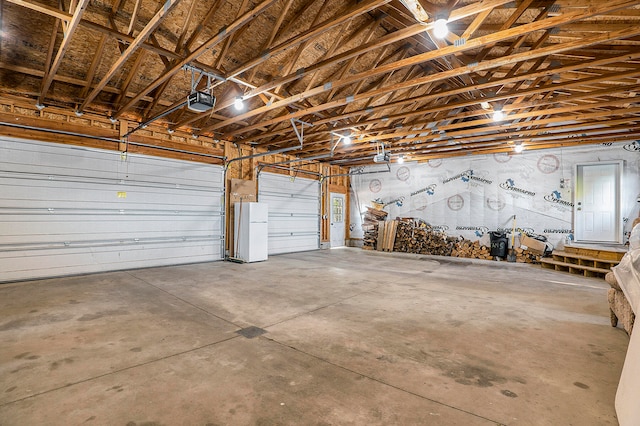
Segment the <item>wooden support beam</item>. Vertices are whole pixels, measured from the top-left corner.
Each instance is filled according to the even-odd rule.
[[[133,35],[134,26],[137,19],[137,17],[142,0],[136,0],[134,7],[134,9],[131,15],[130,22],[128,27],[126,33],[130,35]]]
[[[56,18],[62,21],[70,21],[73,17],[72,15],[56,8],[43,4],[34,2],[27,0],[3,0],[10,3],[18,5]]]
[[[94,56],[91,62],[91,64],[87,73],[87,83],[80,93],[79,97],[84,98],[88,92],[91,86],[97,68],[102,58],[106,40],[106,35],[103,34],[101,37],[97,47],[96,48]]]
[[[82,18],[82,16],[90,0],[80,0],[69,23],[62,42],[59,48],[55,58],[49,69],[44,76],[37,102],[38,104],[42,105],[44,100],[64,57],[70,45],[70,42]]]
[[[532,51],[523,52],[474,64],[429,76],[418,78],[410,82],[391,85],[385,88],[364,93],[354,97],[356,101],[389,91],[396,90],[426,83],[445,80],[463,73],[479,72],[519,62],[587,46],[594,45],[612,39],[632,37],[640,34],[640,26],[628,28],[624,30],[595,36],[557,46],[549,46]],[[285,106],[302,99],[317,95],[336,86],[344,86],[363,79],[428,60],[458,51],[462,51],[493,41],[499,38],[509,38],[513,36],[513,30],[506,31],[473,40],[462,46],[450,46],[434,52],[430,52],[350,76],[342,80],[323,85],[281,101],[276,102],[269,106],[262,107],[207,127],[206,131],[217,130],[232,124],[237,120],[245,120],[260,113]],[[335,101],[301,112],[292,113],[276,121],[283,119],[298,118],[315,112],[322,111],[338,106],[343,105],[346,101]],[[566,17],[560,16],[521,26],[522,27],[529,25],[529,30],[533,31],[555,26]],[[252,125],[226,133],[230,137],[252,130]],[[593,13],[596,8],[591,8],[588,13]],[[578,15],[574,14],[571,19],[577,19]]]
[[[187,64],[196,59],[212,47],[223,41],[241,28],[273,4],[277,0],[265,0],[259,4],[253,9],[235,21],[201,45],[194,51],[182,59],[172,68],[162,74],[135,96],[114,114],[114,117],[118,117],[149,93],[171,78]]]
[[[163,20],[181,0],[166,0],[162,7],[156,13],[143,29],[111,67],[98,84],[93,89],[89,95],[85,98],[78,108],[78,111],[83,111],[86,107],[99,93],[108,83],[115,74],[146,40],[162,22]]]

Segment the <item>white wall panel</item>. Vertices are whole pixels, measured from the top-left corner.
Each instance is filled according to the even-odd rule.
[[[5,138],[0,139],[0,281],[7,281],[94,272],[216,260],[223,258],[223,169],[219,166],[130,154],[124,158],[117,152]]]
[[[320,201],[319,182],[315,180],[297,177],[293,179],[289,176],[270,173],[261,173],[259,177],[259,194],[258,201],[269,204],[269,254],[286,253],[318,249],[320,236],[319,221]]]
[[[392,164],[390,173],[380,165],[365,167],[366,172],[385,171],[381,173],[356,175],[351,178],[353,191],[351,199],[351,238],[363,238],[362,219],[366,209],[375,200],[388,204],[384,209],[391,217],[412,217],[422,219],[453,237],[461,236],[474,241],[493,229],[508,232],[513,226],[512,217],[516,215],[516,225],[522,231],[545,235],[554,246],[573,236],[574,190],[576,179],[574,166],[579,163],[624,161],[621,191],[621,220],[624,225],[625,241],[628,237],[631,223],[640,213],[640,203],[636,202],[640,189],[640,155],[629,142],[603,145],[588,145],[557,149],[524,151],[520,154],[499,154],[457,157],[418,163]]]

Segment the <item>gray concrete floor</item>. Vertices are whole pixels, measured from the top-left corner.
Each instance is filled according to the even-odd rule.
[[[609,327],[606,282],[547,270],[530,265],[370,252],[355,249],[338,249],[277,256],[256,265],[220,262],[109,273],[0,285],[0,425],[86,424],[115,425],[487,425],[616,425],[614,397],[628,341],[625,331]],[[251,339],[236,332],[251,326],[267,332]]]

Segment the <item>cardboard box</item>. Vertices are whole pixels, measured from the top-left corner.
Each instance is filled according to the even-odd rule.
[[[520,241],[520,247],[524,249],[528,250],[533,253],[543,255],[546,248],[546,243],[529,237],[523,234]]]

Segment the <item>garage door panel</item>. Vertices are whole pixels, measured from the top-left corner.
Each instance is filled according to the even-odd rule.
[[[308,200],[301,201],[300,199],[286,198],[277,198],[273,196],[263,196],[260,201],[269,204],[269,209],[275,212],[285,212],[291,216],[292,214],[309,215],[316,216],[318,211],[317,198]]]
[[[63,181],[55,179],[45,181],[19,178],[3,177],[3,189],[0,199],[8,206],[10,201],[20,201],[19,205],[23,207],[46,208],[64,207],[69,208],[84,208],[89,202],[93,207],[138,209],[160,205],[193,210],[199,207],[208,211],[212,208],[221,206],[222,191],[218,190],[214,191],[203,187],[177,188],[170,186],[145,188],[140,185],[133,186],[103,182],[80,182],[68,180]],[[64,191],[57,191],[59,187],[64,187]],[[52,191],[56,191],[54,199]]]
[[[298,178],[293,179],[289,176],[269,173],[261,173],[259,179],[259,201],[268,204],[269,208],[268,242],[269,254],[276,254],[319,249],[319,215],[320,203],[319,184],[317,180]]]
[[[3,170],[18,170],[22,173],[30,173],[40,175],[54,175],[76,177],[85,177],[91,179],[126,179],[134,181],[147,181],[154,184],[163,183],[174,184],[178,183],[208,186],[213,183],[217,187],[222,187],[223,179],[222,168],[199,163],[180,164],[185,162],[145,156],[145,162],[131,162],[123,159],[120,152],[95,149],[66,145],[62,148],[58,145],[7,138],[3,138],[0,144],[3,149]],[[142,158],[143,156],[128,154],[129,158],[135,157]],[[69,159],[73,158],[74,162],[70,163]]]
[[[137,155],[121,158],[120,153],[30,141],[0,138],[0,259],[1,281],[142,267],[216,260],[223,259],[223,169],[219,166]]]
[[[305,235],[287,236],[269,235],[269,254],[280,254],[304,251],[314,250],[318,249],[318,246],[314,239],[316,235],[310,236]]]
[[[97,215],[89,220],[84,216],[79,219],[74,217],[44,218],[35,215],[30,216],[3,216],[2,220],[9,225],[2,238],[4,249],[9,245],[32,243],[37,244],[47,243],[56,244],[71,243],[81,241],[126,240],[168,237],[178,239],[196,236],[201,237],[219,237],[222,221],[221,216],[216,219],[204,216],[182,217],[177,219],[173,217],[146,216],[139,218],[124,218],[120,216]],[[54,228],[56,233],[51,233]]]
[[[284,233],[289,232],[298,232],[313,233],[314,235],[317,233],[318,225],[313,221],[318,218],[312,218],[310,221],[308,217],[287,218],[281,217],[270,217],[268,229],[270,233],[276,234],[285,230]]]
[[[220,245],[216,241],[206,240],[175,243],[165,242],[137,244],[123,244],[115,246],[94,246],[89,249],[85,247],[35,250],[7,252],[0,252],[0,268],[4,271],[2,279],[6,281],[23,280],[25,275],[29,275],[30,279],[69,275],[81,273],[89,273],[167,265],[209,261],[213,258],[221,258]],[[180,253],[177,257],[176,252]]]

